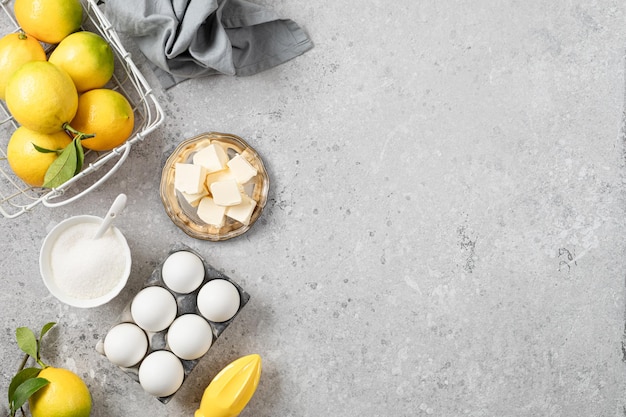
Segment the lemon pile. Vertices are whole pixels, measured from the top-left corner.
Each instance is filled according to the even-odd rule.
[[[122,94],[106,86],[112,78],[114,70],[114,53],[108,42],[96,33],[82,30],[83,10],[80,0],[15,0],[14,12],[21,31],[0,37],[0,99],[4,100],[8,110],[20,126],[12,135],[7,146],[7,160],[15,174],[27,184],[34,187],[57,187],[78,173],[82,167],[83,147],[96,151],[108,151],[121,145],[130,137],[134,128],[134,113],[131,104]],[[52,52],[47,55],[43,45],[49,45]],[[69,171],[66,158],[75,169]],[[63,164],[54,162],[62,155]]]

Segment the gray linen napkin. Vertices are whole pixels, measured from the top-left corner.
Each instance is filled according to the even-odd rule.
[[[144,55],[156,66],[155,72],[164,88],[169,88],[186,79],[218,74],[233,75],[251,75],[283,63],[311,49],[313,45],[306,33],[292,20],[280,19],[272,10],[241,0],[105,0],[105,13],[116,30],[133,38]]]

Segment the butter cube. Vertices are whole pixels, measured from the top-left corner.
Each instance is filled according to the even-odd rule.
[[[257,175],[257,171],[244,157],[238,154],[226,163],[230,171],[240,184],[244,184]]]
[[[209,190],[212,183],[219,181],[230,179],[234,179],[233,175],[231,174],[229,170],[222,170],[220,171],[219,171],[207,174],[205,182],[205,187],[208,191]]]
[[[180,192],[185,200],[193,207],[197,207],[200,201],[203,197],[208,196],[208,192],[203,186],[203,188],[202,192],[194,194],[189,194],[184,192]]]
[[[203,197],[200,201],[198,206],[197,213],[199,218],[206,223],[218,227],[222,227],[225,222],[225,213],[226,207],[215,204],[214,200],[210,197]]]
[[[228,155],[222,146],[212,142],[211,144],[195,153],[192,158],[193,164],[202,166],[210,173],[222,170],[225,168],[228,161]]]
[[[197,194],[202,192],[204,188],[204,182],[206,174],[206,170],[201,166],[183,163],[175,163],[175,187],[178,191],[190,194]]]
[[[248,225],[250,221],[251,216],[257,204],[255,200],[244,194],[242,196],[242,201],[240,204],[228,207],[225,214],[232,219],[238,221],[244,225]]]
[[[242,203],[242,196],[237,181],[234,179],[223,180],[214,182],[210,185],[210,191],[215,203],[222,206],[233,206]]]

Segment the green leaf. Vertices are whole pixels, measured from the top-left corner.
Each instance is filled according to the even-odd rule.
[[[17,343],[21,350],[33,358],[37,359],[38,350],[37,347],[37,341],[35,336],[31,329],[24,327],[20,327],[16,329],[16,337]]]
[[[9,403],[11,403],[14,395],[15,390],[24,382],[29,379],[33,378],[37,376],[41,370],[40,368],[25,368],[18,372],[13,378],[10,383],[8,390],[8,395]]]
[[[49,381],[43,378],[36,377],[28,379],[21,384],[16,388],[10,401],[10,407],[13,413],[20,408],[27,402],[30,396],[49,383]]]
[[[49,322],[42,327],[40,334],[40,341],[46,333],[55,325],[56,325],[56,322]]]
[[[31,142],[31,143],[35,149],[39,152],[44,153],[57,153],[61,150],[55,150],[44,148],[35,144],[36,143]]]
[[[77,164],[77,150],[75,145],[71,143],[71,146],[67,146],[50,166],[45,174],[43,187],[52,188],[58,187],[70,179],[75,175]]]
[[[76,148],[77,154],[77,158],[76,169],[74,175],[78,174],[81,170],[84,162],[84,150],[81,143],[80,135],[74,139],[74,144]]]

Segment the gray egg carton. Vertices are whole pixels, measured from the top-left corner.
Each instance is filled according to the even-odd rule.
[[[211,327],[213,335],[212,347],[222,333],[237,316],[250,299],[250,295],[238,284],[229,277],[209,265],[198,252],[181,243],[172,246],[168,254],[153,272],[140,290],[152,286],[159,286],[165,288],[175,297],[177,304],[177,317],[186,314],[196,314],[202,316],[197,307],[196,301],[199,290],[208,282],[215,279],[224,279],[233,284],[240,294],[240,303],[239,308],[233,317],[227,321],[218,323],[207,320]],[[166,286],[163,280],[161,272],[164,262],[170,255],[179,251],[188,251],[198,256],[203,262],[205,269],[205,276],[201,285],[194,291],[188,294],[180,294],[173,291]],[[144,331],[148,338],[148,349],[144,357],[157,350],[167,350],[171,352],[167,343],[167,333],[169,327],[162,331],[156,332]],[[126,322],[136,324],[132,318],[130,310],[132,299],[125,307],[115,323],[107,329],[107,332],[116,325]],[[191,372],[203,357],[193,360],[187,360],[181,359],[184,371],[183,385]],[[114,365],[119,368],[139,384],[138,372],[141,361],[135,365],[127,368]],[[104,342],[105,334],[96,344],[96,351],[104,356]],[[165,397],[155,397],[162,403],[167,404],[175,394]]]

